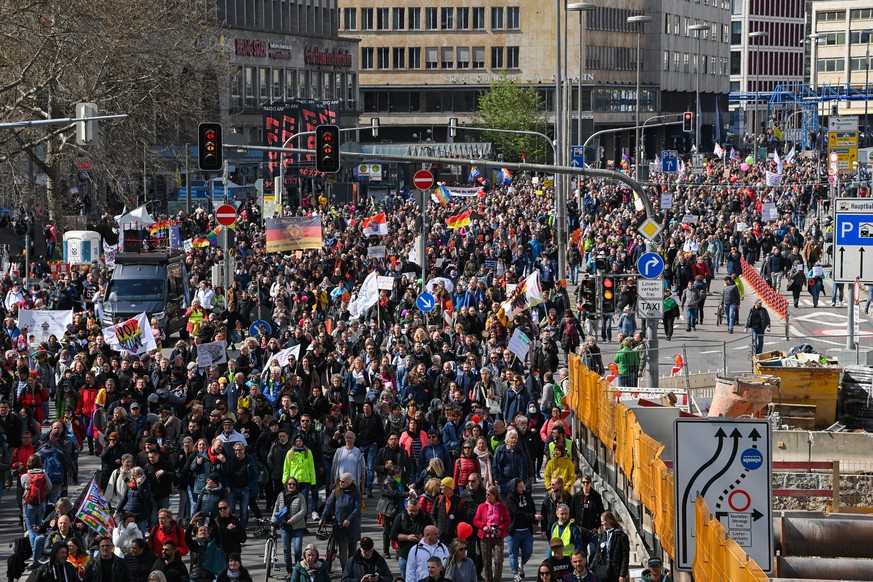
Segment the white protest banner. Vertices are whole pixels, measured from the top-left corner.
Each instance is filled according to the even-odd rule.
[[[105,265],[108,270],[113,270],[115,267],[115,262],[116,254],[118,250],[118,244],[111,245],[107,244],[105,240],[102,243],[103,248]]]
[[[507,283],[506,286],[506,295],[507,297],[511,296],[517,287],[517,284],[513,283]]]
[[[452,196],[467,197],[473,197],[477,195],[480,189],[479,187],[469,188],[453,187],[449,187],[449,192],[450,190]]]
[[[22,332],[26,329],[27,333],[35,336],[37,343],[46,342],[52,334],[59,340],[63,337],[68,325],[73,324],[73,311],[33,310],[21,309],[19,313],[18,325]]]
[[[351,316],[355,318],[359,317],[361,313],[368,309],[377,302],[379,297],[378,278],[376,271],[372,271],[366,278],[359,291],[355,300],[350,303],[348,308]]]
[[[699,219],[699,215],[685,215],[683,218],[682,222],[686,224],[694,224],[698,223]]]
[[[140,355],[150,350],[157,350],[157,345],[149,321],[144,312],[126,321],[113,325],[102,330],[105,341],[114,350],[135,355]]]
[[[288,366],[289,358],[291,355],[298,361],[301,347],[299,344],[292,347],[284,349],[272,356],[267,357],[265,361],[265,365],[262,372],[262,377],[265,377],[269,372],[269,368],[274,361],[278,363],[280,367]]]
[[[215,365],[227,363],[226,341],[218,341],[209,343],[197,345],[197,363],[199,368],[206,368]]]
[[[778,212],[775,203],[763,203],[762,206],[762,217],[765,222],[774,221],[778,219]]]
[[[377,285],[378,289],[383,290],[389,290],[393,289],[395,280],[394,277],[388,276],[377,276]]]
[[[520,360],[524,361],[530,349],[530,339],[521,329],[516,328],[508,343],[508,347],[512,353],[516,355]]]
[[[666,210],[672,208],[673,202],[673,197],[672,193],[661,193],[660,210]]]
[[[384,246],[372,246],[368,248],[367,258],[385,258],[387,255],[387,248]]]
[[[183,250],[186,252],[192,252],[193,250],[193,239],[189,238],[190,239],[183,240],[182,243]]]

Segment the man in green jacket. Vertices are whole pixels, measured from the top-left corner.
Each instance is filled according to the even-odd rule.
[[[633,342],[631,338],[625,338],[622,342],[622,346],[616,355],[614,361],[618,368],[618,378],[620,387],[636,387],[638,384],[638,377],[640,369],[640,362],[639,353],[633,350]]]

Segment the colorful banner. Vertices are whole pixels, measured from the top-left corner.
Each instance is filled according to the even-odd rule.
[[[529,276],[520,283],[509,295],[508,299],[501,304],[501,311],[506,320],[512,321],[515,315],[531,307],[537,306],[543,302],[542,292],[539,280],[539,271],[535,270]]]
[[[91,528],[100,536],[110,536],[116,525],[112,516],[108,503],[93,476],[84,491],[84,496],[76,512],[76,517]]]
[[[309,249],[321,249],[323,242],[321,216],[313,217],[287,217],[270,219],[266,219],[266,252],[282,252]]]
[[[144,312],[135,317],[103,329],[103,335],[106,342],[112,349],[134,355],[139,355],[158,348],[148,319]]]
[[[227,362],[227,346],[226,341],[218,341],[216,342],[206,343],[197,345],[197,363],[199,368],[207,368],[213,365],[223,364]]]

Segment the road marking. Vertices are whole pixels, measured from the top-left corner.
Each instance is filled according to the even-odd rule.
[[[701,355],[706,354],[710,354],[721,353],[721,351],[719,350],[711,350],[709,351],[703,351],[699,352]]]

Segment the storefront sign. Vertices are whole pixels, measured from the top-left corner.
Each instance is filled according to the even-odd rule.
[[[258,57],[267,57],[267,44],[264,40],[253,39],[237,38],[235,41],[235,54],[239,56]]]
[[[305,63],[307,64],[325,66],[348,67],[352,67],[352,56],[349,51],[338,49],[324,51],[315,47],[306,47],[304,55]]]

